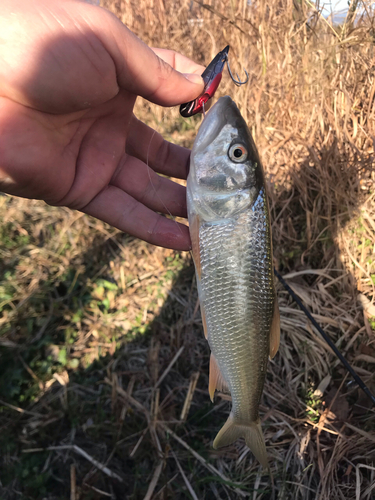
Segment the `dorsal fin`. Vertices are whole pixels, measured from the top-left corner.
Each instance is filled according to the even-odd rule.
[[[216,360],[213,354],[211,353],[210,361],[209,378],[209,393],[211,401],[213,402],[215,390],[222,391],[220,392],[230,393],[228,385],[225,380],[221,373]]]

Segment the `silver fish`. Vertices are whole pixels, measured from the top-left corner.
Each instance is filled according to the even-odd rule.
[[[203,120],[192,149],[187,187],[188,216],[201,310],[204,329],[211,351],[209,385],[210,396],[212,401],[215,389],[230,393],[232,397],[232,408],[228,419],[214,440],[214,449],[230,444],[240,437],[244,437],[246,443],[263,466],[268,467],[267,455],[259,417],[259,405],[265,379],[268,357],[273,357],[278,350],[280,335],[280,320],[274,285],[271,232],[267,196],[263,170],[256,147],[248,128],[237,107],[229,96],[220,98]]]

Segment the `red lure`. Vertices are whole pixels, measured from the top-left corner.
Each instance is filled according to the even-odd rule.
[[[248,82],[248,75],[246,71],[246,79],[243,83],[240,79],[236,80],[233,76],[230,69],[228,60],[229,44],[221,51],[214,58],[201,75],[205,84],[203,93],[198,97],[192,101],[185,103],[180,106],[180,114],[184,117],[190,117],[204,110],[204,104],[213,97],[220,83],[222,76],[222,74],[225,64],[227,64],[229,73],[234,83],[239,86]]]

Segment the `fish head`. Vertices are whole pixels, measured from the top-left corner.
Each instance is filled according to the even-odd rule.
[[[195,210],[207,220],[212,220],[231,217],[248,208],[254,203],[261,188],[264,184],[263,172],[255,144],[248,128],[237,106],[228,95],[220,98],[207,114],[198,132],[191,154],[188,182],[188,196],[195,205]]]

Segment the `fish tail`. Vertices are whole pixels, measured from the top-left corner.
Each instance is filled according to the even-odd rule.
[[[214,449],[229,445],[241,437],[244,437],[247,445],[264,468],[269,469],[266,448],[259,418],[255,421],[248,424],[238,424],[231,414],[222,428],[221,428],[214,441],[213,445]]]

